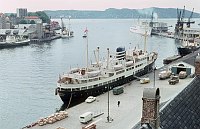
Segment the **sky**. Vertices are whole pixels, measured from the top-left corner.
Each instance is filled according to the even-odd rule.
[[[136,9],[140,9],[152,7],[169,8],[180,8],[182,9],[185,5],[187,10],[188,10],[192,11],[193,7],[195,12],[199,12],[200,14],[200,0],[0,0],[0,12],[5,13],[16,13],[16,8],[27,8],[28,12],[42,11],[45,10],[102,10],[102,11],[108,8],[115,8],[119,9],[123,8]]]

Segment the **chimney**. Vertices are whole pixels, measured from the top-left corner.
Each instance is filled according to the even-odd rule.
[[[197,57],[196,55],[195,64],[195,75],[198,76],[200,75],[200,54],[198,53]]]
[[[149,128],[147,129],[159,129],[160,127],[160,122],[159,109],[160,93],[159,88],[145,88],[143,92],[143,99],[142,97],[143,102],[143,106],[141,122],[141,128],[145,128],[143,127],[146,126]]]

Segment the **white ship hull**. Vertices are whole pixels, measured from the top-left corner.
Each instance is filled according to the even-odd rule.
[[[151,35],[152,28],[150,27],[148,27],[136,25],[137,26],[134,26],[130,27],[130,31],[133,33],[135,33],[143,35],[146,33],[146,35]]]

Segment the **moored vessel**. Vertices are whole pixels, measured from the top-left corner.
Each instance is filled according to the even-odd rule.
[[[7,48],[9,48],[21,46],[29,45],[30,41],[30,39],[26,38],[22,37],[24,36],[14,35],[7,35],[5,40],[2,39],[2,41],[0,41],[0,49]]]
[[[139,23],[130,27],[130,31],[133,33],[141,34],[144,35],[146,31],[147,35],[151,35],[152,29],[152,27],[150,27],[148,22],[146,21],[144,22],[139,22],[141,23],[137,22]]]
[[[168,64],[182,57],[179,55],[172,55],[174,56],[167,57],[167,58],[163,60],[163,64]]]
[[[200,39],[199,41],[200,38],[198,37],[196,38],[195,39],[186,41],[186,43],[181,46],[177,47],[179,55],[182,56],[184,56],[193,52],[199,49],[200,47],[200,41],[199,43]]]
[[[148,73],[152,71],[153,69],[154,64],[157,58],[157,53],[153,52],[149,53],[145,50],[138,49],[134,48],[126,50],[125,47],[118,47],[115,53],[111,54],[109,49],[107,49],[107,58],[104,60],[99,60],[99,58],[96,59],[96,62],[89,64],[87,62],[87,67],[79,68],[74,68],[60,76],[59,75],[59,79],[57,83],[56,94],[58,94],[64,103],[70,105],[71,102],[77,101],[81,99],[83,100],[87,98],[89,96],[96,96],[108,91],[109,90],[113,89],[115,87],[125,84],[135,79],[136,76],[141,76]],[[88,38],[87,35],[84,35],[85,38]],[[96,52],[99,53],[99,47]]]

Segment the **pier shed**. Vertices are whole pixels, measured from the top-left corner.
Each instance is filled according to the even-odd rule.
[[[170,66],[170,68],[173,74],[178,74],[182,71],[186,71],[187,75],[189,75],[194,74],[195,68],[194,66],[185,62],[181,62],[183,61],[176,63]]]

